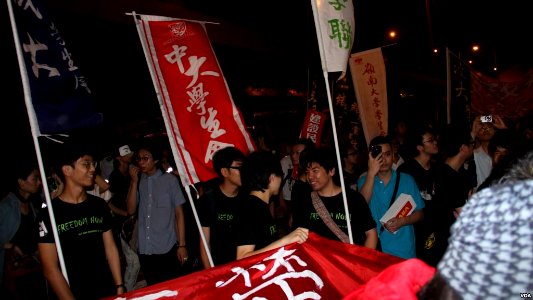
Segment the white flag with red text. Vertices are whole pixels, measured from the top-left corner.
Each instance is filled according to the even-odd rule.
[[[234,146],[246,154],[254,150],[255,146],[246,128],[241,114],[234,103],[225,79],[211,45],[203,23],[157,16],[139,15],[137,27],[158,96],[163,116],[182,182],[185,186],[210,179],[217,176],[212,167],[212,156],[217,150],[229,146]]]
[[[320,53],[322,64],[322,70],[325,72],[337,72],[341,71],[345,73],[348,64],[348,60],[353,43],[355,22],[354,17],[354,10],[352,0],[331,1],[311,0],[315,22]]]
[[[360,110],[360,116],[367,145],[373,137],[380,135],[387,135],[388,127],[388,106],[387,93],[386,70],[382,53],[381,48],[377,48],[352,54],[349,63],[358,105]]]

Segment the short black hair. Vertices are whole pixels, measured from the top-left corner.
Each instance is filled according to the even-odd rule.
[[[295,140],[290,144],[290,146],[299,145],[304,145],[305,147],[305,149],[310,148],[315,146],[315,144],[311,139],[307,138],[299,138]]]
[[[448,125],[444,130],[441,136],[440,141],[441,139],[440,148],[442,151],[444,158],[452,157],[458,154],[460,150],[463,145],[469,145],[474,142],[474,140],[471,135],[470,131],[466,128],[461,127],[456,125]]]
[[[405,142],[407,153],[409,157],[415,157],[419,155],[418,151],[417,146],[422,145],[423,147],[424,141],[424,135],[429,134],[433,135],[435,139],[437,139],[437,135],[435,130],[429,126],[415,126],[411,130],[407,132]]]
[[[391,146],[392,146],[391,144],[392,142],[390,137],[388,136],[378,135],[371,140],[369,144],[369,149],[371,146],[383,144],[388,144]]]
[[[310,167],[312,163],[316,163],[323,167],[328,172],[332,170],[337,168],[337,161],[335,153],[332,148],[324,146],[322,147],[314,148],[307,151],[305,157],[301,163],[306,167],[304,168]]]
[[[81,141],[77,139],[73,139],[67,141],[58,147],[59,149],[55,155],[53,167],[60,179],[65,183],[65,178],[61,168],[64,166],[74,166],[77,160],[86,155],[92,156],[94,159],[94,149],[89,145],[85,142]]]
[[[215,152],[212,159],[213,164],[213,168],[219,177],[222,177],[221,169],[230,167],[234,161],[244,162],[245,156],[238,148],[232,146],[220,149]]]
[[[36,161],[30,161],[22,160],[12,169],[13,175],[11,182],[10,180],[9,188],[10,188],[12,192],[18,192],[19,187],[18,180],[19,179],[26,180],[33,171],[35,170],[39,171],[39,168]]]
[[[340,184],[337,158],[334,149],[327,146],[321,146],[323,147],[313,148],[306,152],[305,156],[300,158],[300,162],[302,166],[306,169],[312,165],[312,163],[316,163],[325,169],[326,173],[334,169],[336,170],[333,176],[334,183],[338,185]]]
[[[272,153],[268,151],[260,150],[251,153],[246,160],[241,171],[241,178],[243,187],[250,191],[263,191],[268,187],[270,175],[274,174],[275,176],[283,177],[283,173],[279,159]]]
[[[158,165],[159,164],[162,157],[163,152],[163,148],[161,144],[158,140],[150,138],[147,138],[140,140],[136,146],[136,150],[135,152],[137,156],[140,149],[150,152],[154,161],[159,161]]]

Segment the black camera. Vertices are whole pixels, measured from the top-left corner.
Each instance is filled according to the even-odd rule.
[[[370,147],[372,157],[375,158],[382,152],[382,148],[381,145],[372,145],[371,148]]]

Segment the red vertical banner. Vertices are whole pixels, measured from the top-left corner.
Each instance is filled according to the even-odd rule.
[[[155,16],[141,15],[138,23],[139,33],[145,52],[159,100],[181,179],[185,186],[213,178],[217,175],[212,168],[212,156],[217,150],[230,146],[234,146],[246,154],[255,149],[252,139],[247,131],[241,114],[234,103],[225,79],[202,23]]]
[[[326,120],[326,114],[322,113],[315,110],[308,110],[304,121],[300,135],[301,138],[307,138],[313,141],[317,147],[320,145],[322,133]]]

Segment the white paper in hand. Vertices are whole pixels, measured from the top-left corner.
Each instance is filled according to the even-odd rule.
[[[395,217],[401,218],[409,215],[416,209],[416,204],[414,200],[411,195],[406,194],[402,193],[394,202],[392,205],[382,217],[379,221],[383,224]]]

